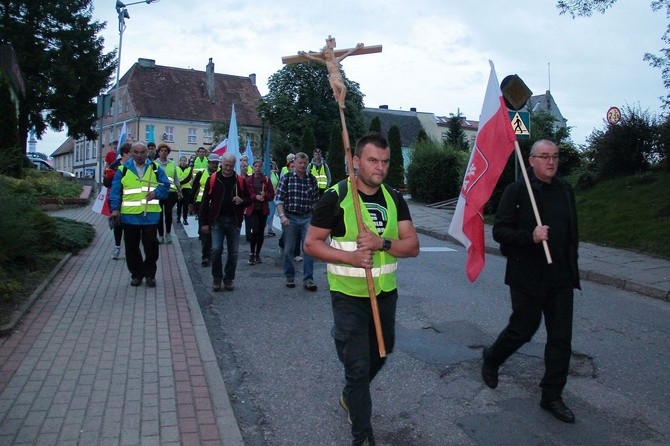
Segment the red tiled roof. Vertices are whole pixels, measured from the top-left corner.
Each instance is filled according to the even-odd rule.
[[[121,85],[128,83],[128,89],[135,113],[141,117],[214,122],[229,121],[233,102],[235,106],[237,125],[261,127],[261,122],[256,111],[256,107],[261,97],[258,88],[254,85],[249,77],[238,76],[214,73],[214,102],[210,101],[207,90],[207,73],[203,71],[154,65],[147,66],[135,63],[120,81]]]

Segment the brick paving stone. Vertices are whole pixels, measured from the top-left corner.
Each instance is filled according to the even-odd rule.
[[[92,245],[65,263],[10,336],[0,339],[0,444],[195,444],[220,443],[219,423],[207,384],[198,339],[191,314],[187,294],[194,292],[184,270],[178,243],[161,248],[157,274],[158,288],[130,287],[125,264],[107,258],[113,239],[104,219],[87,208],[63,211],[62,215],[92,223],[96,228],[96,236]]]

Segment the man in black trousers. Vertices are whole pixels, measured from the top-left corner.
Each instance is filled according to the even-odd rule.
[[[487,387],[494,388],[498,386],[498,370],[507,358],[534,336],[544,315],[547,338],[545,353],[545,372],[540,384],[542,395],[540,406],[561,421],[572,423],[576,420],[573,412],[563,403],[562,392],[567,380],[570,362],[573,316],[573,289],[580,287],[577,259],[578,243],[577,220],[574,195],[570,186],[556,175],[559,161],[558,148],[551,140],[539,140],[532,146],[529,161],[532,170],[529,174],[532,190],[537,203],[542,225],[536,223],[528,192],[522,179],[508,186],[501,199],[494,222],[493,237],[500,245],[501,251],[507,258],[505,283],[510,287],[512,310],[508,325],[500,334],[495,342],[483,351],[482,377]],[[553,263],[548,264],[542,242],[547,242]]]

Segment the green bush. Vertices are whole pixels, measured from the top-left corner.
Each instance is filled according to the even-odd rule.
[[[66,198],[78,197],[82,188],[77,183],[65,179],[59,174],[41,173],[27,169],[25,178],[21,179],[0,175],[0,196],[3,200],[2,212],[0,212],[0,289],[0,324],[7,322],[13,310],[39,283],[42,279],[60,260],[66,252],[76,253],[90,244],[95,234],[93,227],[89,224],[50,216],[41,210],[39,202],[43,198],[51,198],[61,201]]]
[[[461,186],[464,166],[467,162],[467,153],[463,152],[459,153],[449,148],[445,148],[434,142],[425,140],[417,143],[413,149],[411,161],[408,168],[407,177],[408,190],[414,200],[429,203],[441,201],[457,197]]]
[[[93,240],[95,236],[95,230],[91,224],[58,217],[54,217],[55,228],[54,235],[50,240],[50,248],[60,251],[76,253],[88,246]]]

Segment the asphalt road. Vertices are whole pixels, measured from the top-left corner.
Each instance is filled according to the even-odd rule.
[[[539,408],[545,334],[542,326],[533,340],[501,367],[500,387],[491,391],[480,382],[481,347],[492,342],[508,320],[510,308],[508,290],[503,284],[504,258],[488,254],[486,269],[474,284],[469,283],[464,273],[465,254],[460,246],[420,235],[422,250],[418,258],[400,261],[396,348],[373,384],[373,424],[379,445],[653,445],[670,444],[670,405],[668,399],[670,352],[670,306],[665,302],[588,282],[576,293],[573,357],[564,399],[578,417],[574,426],[559,422]],[[248,244],[241,239],[235,292],[211,292],[211,269],[200,267],[200,247],[197,239],[184,240],[185,233],[179,228],[184,254],[239,425],[247,445],[350,445],[349,423],[337,402],[344,381],[330,333],[332,318],[324,264],[315,264],[315,279],[320,288],[316,293],[284,286],[281,264],[277,262],[276,238],[267,238],[263,251],[263,264],[250,266],[246,263]]]

